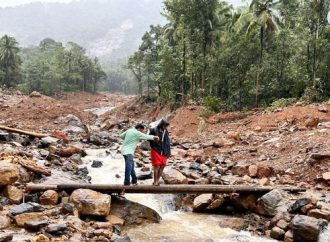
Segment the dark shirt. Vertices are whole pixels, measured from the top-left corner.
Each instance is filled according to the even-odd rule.
[[[171,155],[171,146],[170,142],[169,133],[166,129],[164,130],[163,130],[158,127],[157,127],[153,129],[152,128],[149,134],[151,135],[158,136],[160,140],[161,141],[150,141],[150,144],[151,148],[161,155],[165,155],[166,157],[170,157]]]

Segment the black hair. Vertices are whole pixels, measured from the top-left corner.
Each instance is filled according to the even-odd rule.
[[[143,129],[146,127],[142,124],[137,124],[135,127],[135,129]]]
[[[169,126],[169,123],[164,119],[162,119],[158,125],[158,128],[165,127]]]

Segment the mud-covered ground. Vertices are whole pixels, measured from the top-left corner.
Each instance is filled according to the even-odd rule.
[[[27,183],[88,182],[90,178],[82,160],[85,154],[84,149],[92,149],[104,148],[118,153],[121,142],[118,136],[122,131],[140,122],[148,124],[164,117],[168,118],[171,124],[169,129],[173,145],[173,155],[165,171],[162,183],[170,184],[213,184],[281,187],[286,186],[307,189],[305,193],[291,194],[277,189],[268,194],[206,194],[199,196],[179,196],[176,200],[177,208],[190,211],[233,216],[233,220],[225,221],[218,226],[249,231],[256,235],[270,237],[282,241],[303,241],[298,236],[310,236],[310,241],[317,241],[320,233],[320,240],[329,239],[327,233],[322,233],[330,219],[329,193],[330,171],[330,105],[326,103],[322,104],[310,104],[298,103],[293,106],[273,111],[255,111],[207,115],[202,107],[192,104],[180,108],[174,111],[169,107],[159,107],[155,104],[145,103],[133,97],[103,93],[99,94],[68,94],[55,98],[39,95],[26,96],[19,94],[0,93],[0,125],[48,134],[57,131],[57,138],[64,137],[69,140],[38,139],[24,135],[1,132],[0,155],[3,166],[0,170],[0,174],[3,178],[0,203],[2,207],[0,218],[0,227],[7,233],[0,233],[0,241],[9,241],[14,233],[14,240],[19,241],[20,236],[36,241],[115,241],[126,234],[120,232],[124,226],[139,226],[145,222],[149,223],[159,221],[158,214],[142,206],[136,210],[137,205],[116,197],[89,191],[77,191],[70,193],[51,191],[44,193],[23,192]],[[150,172],[149,152],[146,144],[137,149],[137,166],[144,172]]]

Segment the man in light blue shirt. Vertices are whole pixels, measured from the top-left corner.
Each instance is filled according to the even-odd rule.
[[[136,174],[134,168],[134,161],[133,156],[138,143],[141,139],[159,141],[159,137],[158,136],[148,135],[143,133],[144,129],[145,129],[144,125],[140,124],[139,124],[135,126],[136,127],[128,130],[120,135],[121,138],[124,139],[123,144],[121,150],[123,157],[124,155],[125,163],[125,174],[124,185],[128,186],[132,184],[137,186],[137,179]]]

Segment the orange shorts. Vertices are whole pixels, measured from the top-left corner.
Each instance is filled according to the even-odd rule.
[[[153,166],[166,166],[167,162],[167,157],[165,155],[161,155],[156,151],[152,149],[151,152],[151,161]]]

